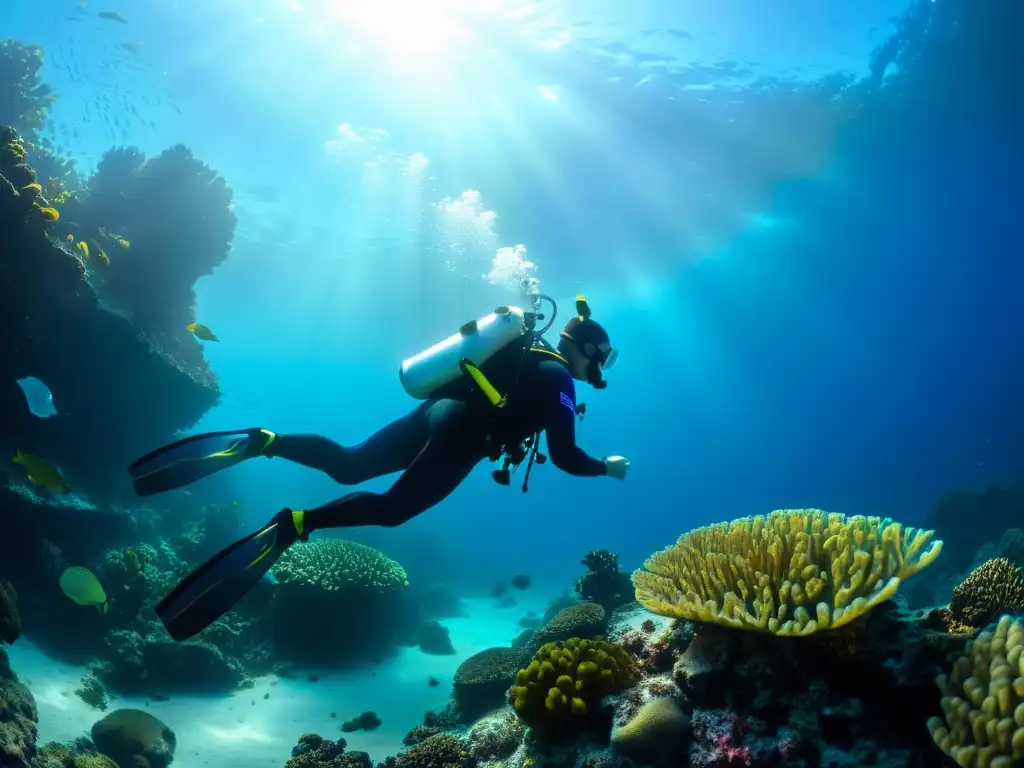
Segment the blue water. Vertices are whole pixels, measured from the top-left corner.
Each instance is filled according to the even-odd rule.
[[[413,405],[397,381],[399,361],[518,294],[494,269],[497,249],[523,244],[541,288],[569,311],[573,294],[584,291],[622,354],[606,392],[583,391],[589,410],[578,435],[592,454],[625,454],[634,467],[626,483],[569,477],[548,466],[535,472],[529,495],[497,486],[483,466],[448,501],[398,530],[359,530],[353,535],[440,577],[481,583],[525,569],[541,584],[568,584],[589,548],[615,547],[628,568],[695,525],[783,507],[811,506],[920,522],[943,490],[1020,478],[1024,467],[1020,230],[1021,146],[993,117],[1010,81],[975,82],[977,111],[948,116],[935,104],[891,115],[900,95],[885,90],[900,69],[874,58],[908,2],[787,2],[782,8],[748,0],[709,4],[642,2],[596,12],[585,3],[439,2],[129,0],[111,5],[129,24],[99,20],[95,3],[8,0],[0,11],[2,34],[44,46],[48,59],[42,76],[58,91],[52,122],[80,132],[67,149],[85,171],[113,144],[128,143],[151,155],[180,141],[225,177],[235,192],[239,226],[230,260],[198,284],[198,316],[222,341],[205,348],[225,395],[198,428],[265,426],[276,431],[317,431],[351,444]],[[280,462],[259,462],[195,490],[238,502],[256,524],[283,506],[313,506],[343,492],[326,477]],[[80,117],[100,93],[114,94],[139,112],[116,129]]]

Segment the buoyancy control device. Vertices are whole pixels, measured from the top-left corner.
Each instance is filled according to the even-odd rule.
[[[553,349],[543,338],[543,334],[553,326],[557,315],[557,306],[553,299],[545,295],[537,295],[530,310],[509,306],[498,307],[490,314],[463,325],[458,332],[425,350],[403,361],[400,368],[400,380],[407,393],[417,399],[444,398],[465,399],[482,395],[494,408],[502,408],[506,405],[509,392],[518,380],[519,372],[533,349],[555,354]],[[495,481],[503,485],[510,485],[512,472],[525,460],[529,459],[522,489],[527,492],[530,473],[534,464],[543,464],[548,459],[539,452],[540,433],[536,433],[518,443],[498,445],[491,457],[492,462],[503,458],[503,467],[491,473]],[[512,380],[501,382],[504,393],[492,381],[493,371],[513,372]],[[549,303],[552,311],[549,318],[540,312],[543,302]],[[577,406],[577,415],[585,413],[585,405]],[[538,321],[545,321],[539,328]]]

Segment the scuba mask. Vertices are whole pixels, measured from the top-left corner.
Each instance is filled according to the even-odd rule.
[[[610,345],[610,339],[604,328],[591,318],[592,312],[584,296],[578,295],[576,301],[577,316],[568,322],[561,335],[572,341],[588,360],[587,373],[587,382],[597,389],[607,388],[607,383],[602,376],[602,371],[613,368],[618,358],[618,351]]]

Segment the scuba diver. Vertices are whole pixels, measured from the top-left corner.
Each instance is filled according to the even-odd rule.
[[[347,447],[321,435],[277,434],[262,428],[194,435],[149,453],[129,467],[136,493],[143,496],[177,488],[254,457],[282,458],[323,472],[342,485],[354,485],[390,473],[403,472],[384,493],[353,492],[322,506],[305,510],[283,509],[257,531],[227,547],[189,575],[157,605],[156,612],[175,640],[189,639],[225,613],[264,576],[288,547],[318,529],[374,525],[394,528],[446,499],[484,458],[504,463],[492,474],[499,483],[509,486],[512,472],[527,460],[523,491],[527,490],[531,468],[548,460],[538,452],[540,433],[545,432],[551,463],[571,475],[625,478],[631,465],[623,456],[591,457],[576,444],[575,419],[585,414],[585,404],[576,404],[575,379],[603,390],[607,385],[601,374],[618,360],[606,330],[593,320],[585,297],[577,296],[577,314],[567,322],[554,348],[541,335],[553,325],[558,308],[548,296],[536,296],[531,312],[509,306],[463,326],[456,334],[402,363],[400,377],[408,394],[423,401],[409,413],[388,424],[357,446]],[[538,331],[540,300],[549,301],[554,310],[548,323]]]

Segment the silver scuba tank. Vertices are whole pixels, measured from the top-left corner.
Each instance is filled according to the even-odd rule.
[[[466,359],[480,368],[496,353],[527,332],[525,313],[520,307],[503,307],[482,318],[465,324],[453,335],[402,362],[400,369],[400,380],[407,393],[417,399],[428,399],[439,389],[464,375],[460,362]]]

